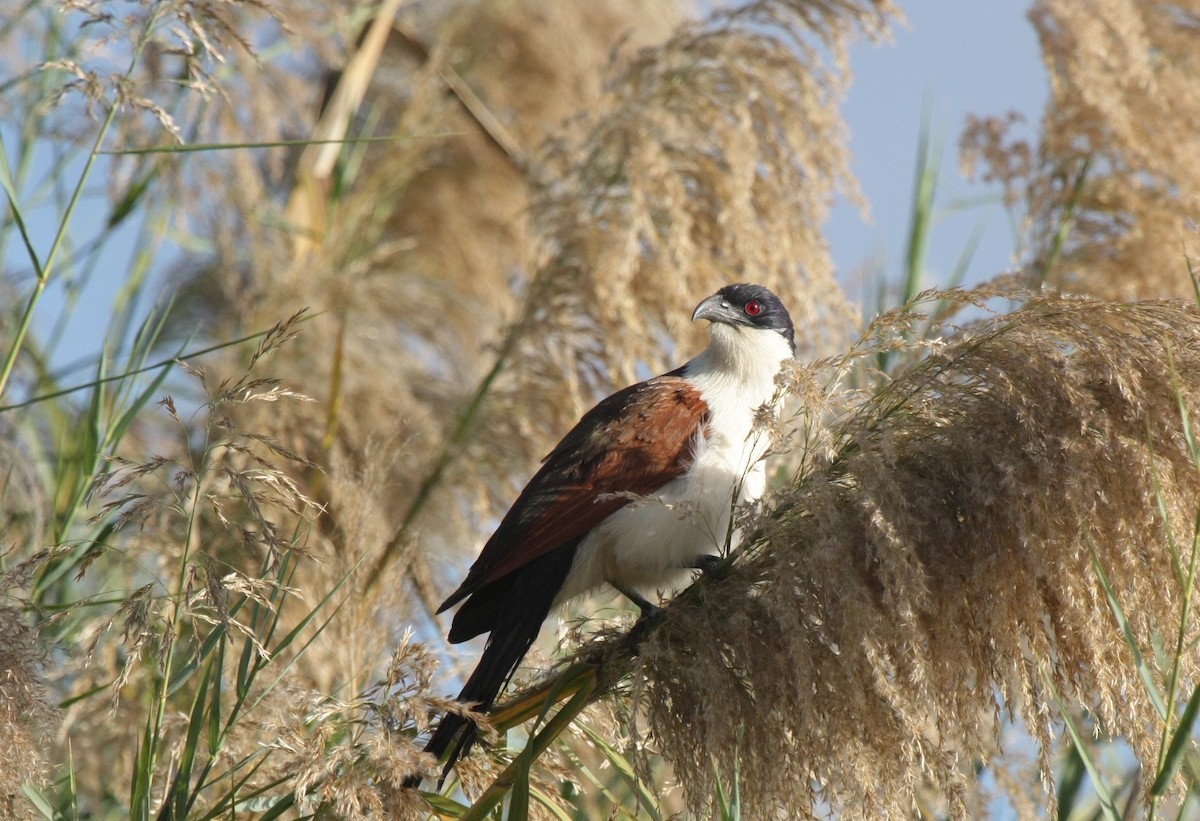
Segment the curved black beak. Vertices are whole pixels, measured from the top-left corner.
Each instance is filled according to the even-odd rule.
[[[714,294],[699,303],[692,315],[692,320],[703,319],[713,322],[720,322],[732,324],[738,322],[741,318],[740,314],[721,294]]]

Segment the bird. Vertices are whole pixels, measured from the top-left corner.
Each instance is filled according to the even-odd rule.
[[[733,505],[758,499],[765,490],[764,458],[770,437],[755,421],[761,408],[779,400],[775,377],[795,353],[794,325],[781,299],[762,285],[739,283],[725,286],[696,305],[691,319],[710,322],[710,345],[677,369],[617,391],[586,412],[544,460],[484,546],[460,585],[439,607],[438,615],[458,605],[447,638],[454,645],[488,632],[481,658],[457,697],[481,712],[490,709],[536,638],[545,619],[561,604],[607,585],[625,595],[646,614],[657,609],[642,593],[670,586],[691,570],[712,570],[730,539]],[[450,712],[443,717],[424,748],[428,754],[445,761],[438,787],[478,738],[474,722]],[[416,787],[421,777],[413,775],[405,784]]]

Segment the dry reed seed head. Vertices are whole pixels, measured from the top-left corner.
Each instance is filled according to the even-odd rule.
[[[310,348],[338,352],[319,360],[295,350],[293,383],[323,402],[289,418],[288,448],[315,458],[331,437],[340,464],[356,472],[366,469],[364,442],[381,430],[404,441],[407,458],[391,461],[387,492],[377,495],[377,518],[397,523],[455,419],[496,358],[507,359],[476,418],[472,441],[458,447],[440,486],[456,490],[430,494],[413,526],[425,551],[406,550],[393,566],[408,567],[424,598],[437,599],[424,555],[473,545],[486,519],[511,500],[512,487],[596,395],[666,361],[663,330],[679,331],[683,307],[742,269],[782,291],[817,343],[832,348],[851,311],[833,280],[822,240],[799,216],[789,221],[797,191],[805,192],[805,213],[816,221],[845,171],[838,145],[835,71],[813,69],[854,25],[877,29],[885,6],[868,3],[799,4],[781,11],[793,33],[804,29],[806,14],[815,32],[799,60],[800,43],[753,36],[770,8],[715,20],[706,32],[684,31],[670,47],[637,55],[633,49],[663,41],[665,13],[634,3],[546,10],[516,3],[472,4],[403,20],[426,45],[422,58],[397,35],[390,42],[366,105],[404,103],[384,114],[383,123],[411,139],[366,149],[371,174],[349,182],[320,256],[302,265],[280,264],[284,242],[254,233],[263,221],[242,219],[218,236],[244,238],[222,250],[231,259],[215,300],[210,286],[194,293],[212,317],[253,328],[262,301],[245,297],[247,286],[264,297],[282,290],[311,305],[339,309],[310,322]],[[592,214],[624,134],[637,135],[643,117],[652,136],[632,153],[642,185],[665,169],[676,176],[639,203],[634,222],[610,231],[583,266],[542,265],[531,281],[514,283],[514,271],[528,270],[543,244],[558,245],[565,230],[548,221],[531,225],[530,198],[558,188],[582,191],[567,204],[573,231],[593,231]],[[598,167],[560,169],[561,154],[534,153],[544,134],[566,134],[561,120],[581,110],[619,114],[620,130],[588,118],[569,130],[584,157],[596,156]],[[525,169],[506,156],[446,84],[459,75],[533,160]],[[342,557],[338,510],[352,506],[349,499],[309,493],[329,510],[328,551]],[[262,204],[231,191],[234,205],[220,214],[257,214]],[[690,126],[708,132],[715,117],[721,133],[672,146]],[[621,271],[632,264],[643,268],[629,297]],[[772,61],[760,88],[751,62],[761,55]],[[600,82],[612,53],[614,81],[601,100]],[[537,70],[568,41],[572,48],[548,71]],[[703,75],[687,81],[693,55],[703,58]],[[671,92],[674,75],[690,83],[687,95]],[[504,328],[517,318],[516,341],[509,350]],[[628,260],[610,265],[609,245],[622,249]],[[424,522],[438,521],[436,543],[430,544]],[[678,270],[701,272],[682,282]],[[815,272],[797,279],[800,263]],[[686,189],[700,186],[699,205]],[[667,260],[663,247],[683,249]],[[740,240],[739,225],[756,233]],[[519,73],[526,84],[504,82]]]
[[[1027,137],[1014,134],[1018,126],[1026,124],[1025,118],[1020,112],[1010,111],[1002,117],[998,116],[979,117],[970,114],[960,140],[960,169],[970,179],[980,176],[984,182],[1002,184],[1005,202],[1011,209],[1027,192],[1027,187],[1034,168],[1033,148]]]
[[[580,117],[538,156],[533,221],[542,261],[525,291],[510,367],[500,375],[480,415],[467,462],[485,464],[495,443],[545,443],[540,450],[504,454],[509,468],[537,456],[601,394],[666,366],[698,348],[703,329],[689,327],[680,308],[732,278],[749,275],[782,294],[800,330],[798,342],[807,355],[838,350],[855,315],[835,281],[819,225],[836,190],[852,190],[840,141],[843,126],[835,108],[842,80],[824,56],[837,50],[858,24],[876,34],[888,5],[833,3],[809,19],[812,9],[755,4],[738,14],[715,13],[705,24],[685,24],[665,43],[643,49],[627,62],[616,64],[593,116]],[[530,402],[530,397],[565,396],[573,401]],[[668,340],[690,337],[678,349]],[[507,505],[511,497],[501,493],[494,501]]]
[[[21,446],[19,437],[5,425],[0,427],[0,535],[0,558],[9,553],[15,556],[27,555],[42,548],[48,510],[47,491],[29,453]]]
[[[15,591],[8,573],[0,573],[0,810],[7,816],[23,804],[21,784],[41,784],[49,774],[46,740],[56,717],[48,699],[44,679],[45,651],[20,608],[8,604]]]
[[[283,139],[298,122],[296,106],[279,104],[278,86],[291,84],[293,93],[302,86],[293,63],[281,65],[260,57],[290,33],[302,32],[311,50],[326,51],[336,13],[326,4],[307,3],[303,13],[290,13],[287,21],[272,3],[185,2],[136,3],[116,14],[112,4],[70,3],[50,9],[33,4],[14,12],[5,33],[15,40],[5,52],[20,57],[9,77],[23,78],[5,98],[9,108],[37,116],[50,115],[38,138],[89,146],[109,105],[120,106],[105,148],[142,149],[176,143],[263,141]],[[113,208],[154,199],[180,204],[197,217],[206,189],[193,184],[207,169],[237,165],[253,167],[256,160],[246,163],[245,152],[208,152],[190,155],[187,163],[163,162],[161,154],[112,156],[107,164]],[[28,43],[48,43],[45,60]],[[283,148],[269,152],[277,167],[282,165]],[[239,180],[247,188],[254,177],[246,175]],[[226,132],[227,140],[216,138],[218,127]],[[149,175],[156,184],[142,188]]]
[[[428,716],[449,711],[476,719],[488,733],[486,717],[452,700],[431,696],[430,683],[435,678],[437,663],[427,648],[406,635],[394,652],[383,677],[353,701],[341,702],[314,691],[298,691],[282,702],[270,745],[281,758],[274,766],[295,776],[295,787],[302,806],[310,810],[324,804],[344,816],[354,818],[427,818],[431,809],[416,791],[402,787],[404,780],[416,772],[437,773],[437,762],[413,743],[412,728],[425,729]],[[494,779],[495,771],[486,763],[458,767],[472,794]]]
[[[1041,775],[1049,783],[1056,693],[1089,711],[1106,731],[1123,733],[1142,762],[1154,762],[1162,729],[1092,567],[1096,561],[1111,579],[1140,647],[1177,630],[1183,583],[1175,574],[1168,538],[1189,546],[1200,500],[1200,468],[1191,461],[1178,406],[1200,413],[1200,314],[1192,307],[1174,303],[1118,304],[1048,297],[969,327],[901,374],[885,394],[835,418],[836,456],[802,472],[796,486],[771,498],[776,522],[749,559],[701,600],[683,599],[642,653],[648,710],[655,738],[681,778],[696,812],[711,797],[713,773],[740,772],[746,817],[814,817],[829,805],[852,817],[909,817],[917,792],[931,786],[954,814],[962,815],[978,793],[973,767],[998,761],[1002,708],[1020,719],[1039,746]],[[1197,657],[1189,651],[1182,660],[1184,681],[1197,681]]]
[[[1195,47],[1198,8],[1195,2],[1175,3],[1152,0],[1111,0],[1083,5],[1064,0],[1041,0],[1028,13],[1040,39],[1051,86],[1051,98],[1041,124],[1041,139],[1025,193],[1032,269],[1044,272],[1059,286],[1118,300],[1165,296],[1192,298],[1193,290],[1179,251],[1195,243],[1195,225],[1200,219],[1200,87],[1200,55]],[[1016,170],[1007,164],[1015,154],[1001,150],[983,153],[993,175],[1003,179]],[[1070,230],[1064,246],[1060,234],[1065,223]]]
[[[827,248],[818,228],[836,191],[854,192],[846,167],[843,126],[836,107],[844,78],[835,63],[846,38],[860,25],[873,34],[881,28],[888,4],[841,2],[820,5],[754,3],[733,13],[717,12],[704,24],[686,24],[664,45],[646,49],[616,71],[594,116],[580,121],[543,161],[554,173],[545,175],[534,213],[549,256],[532,288],[551,319],[562,318],[561,334],[578,333],[578,322],[599,330],[596,340],[582,350],[581,364],[597,359],[599,372],[611,371],[632,382],[641,363],[655,368],[679,353],[662,349],[663,330],[698,340],[703,329],[688,329],[677,308],[731,278],[748,277],[780,292],[796,320],[799,346],[810,354],[836,351],[853,314],[832,277]]]
[[[106,760],[110,769],[103,772],[85,765],[77,773],[81,801],[102,794],[103,784],[114,778],[128,778],[138,756],[100,756],[99,750],[129,749],[128,728],[144,725],[144,695],[154,678],[163,674],[173,644],[175,661],[196,652],[204,639],[223,629],[237,646],[248,640],[255,663],[269,663],[274,649],[265,645],[255,614],[277,614],[284,632],[300,619],[289,602],[299,601],[301,609],[311,608],[328,587],[301,592],[274,571],[303,549],[304,520],[317,516],[317,509],[280,466],[296,457],[267,435],[243,429],[228,413],[268,401],[279,409],[297,400],[276,382],[243,375],[224,381],[194,410],[182,412],[172,400],[159,403],[159,411],[176,440],[160,437],[155,446],[176,451],[171,456],[153,456],[140,463],[120,456],[109,457],[115,469],[96,478],[90,503],[98,510],[91,523],[117,526],[107,539],[78,559],[74,580],[78,606],[60,613],[61,633],[87,651],[81,665],[55,671],[55,684],[66,697],[111,685],[112,702],[107,711],[98,699],[81,699],[64,714],[62,734],[70,738],[76,761]],[[261,723],[254,713],[246,713],[225,741],[230,763],[259,747]],[[187,739],[186,721],[169,706],[163,731],[164,767],[172,764]],[[113,590],[127,590],[117,609],[83,607],[96,598],[111,599]],[[77,552],[70,548],[52,557],[65,558]],[[173,579],[183,580],[177,596]]]

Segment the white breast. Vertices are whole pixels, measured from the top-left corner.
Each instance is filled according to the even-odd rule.
[[[737,538],[730,530],[731,514],[735,504],[759,498],[765,489],[765,472],[762,460],[770,441],[768,432],[754,426],[755,411],[775,396],[774,378],[782,361],[792,355],[789,345],[778,333],[713,325],[711,346],[684,367],[684,375],[698,388],[709,410],[709,425],[695,439],[691,469],[645,499],[636,500],[607,518],[581,543],[574,564],[556,600],[556,605],[608,583],[650,592],[677,585],[698,556],[724,554]]]

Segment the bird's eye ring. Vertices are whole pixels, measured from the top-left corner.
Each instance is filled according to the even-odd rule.
[[[744,310],[747,315],[752,317],[760,315],[763,311],[763,307],[761,303],[757,301],[750,301],[744,306]]]

